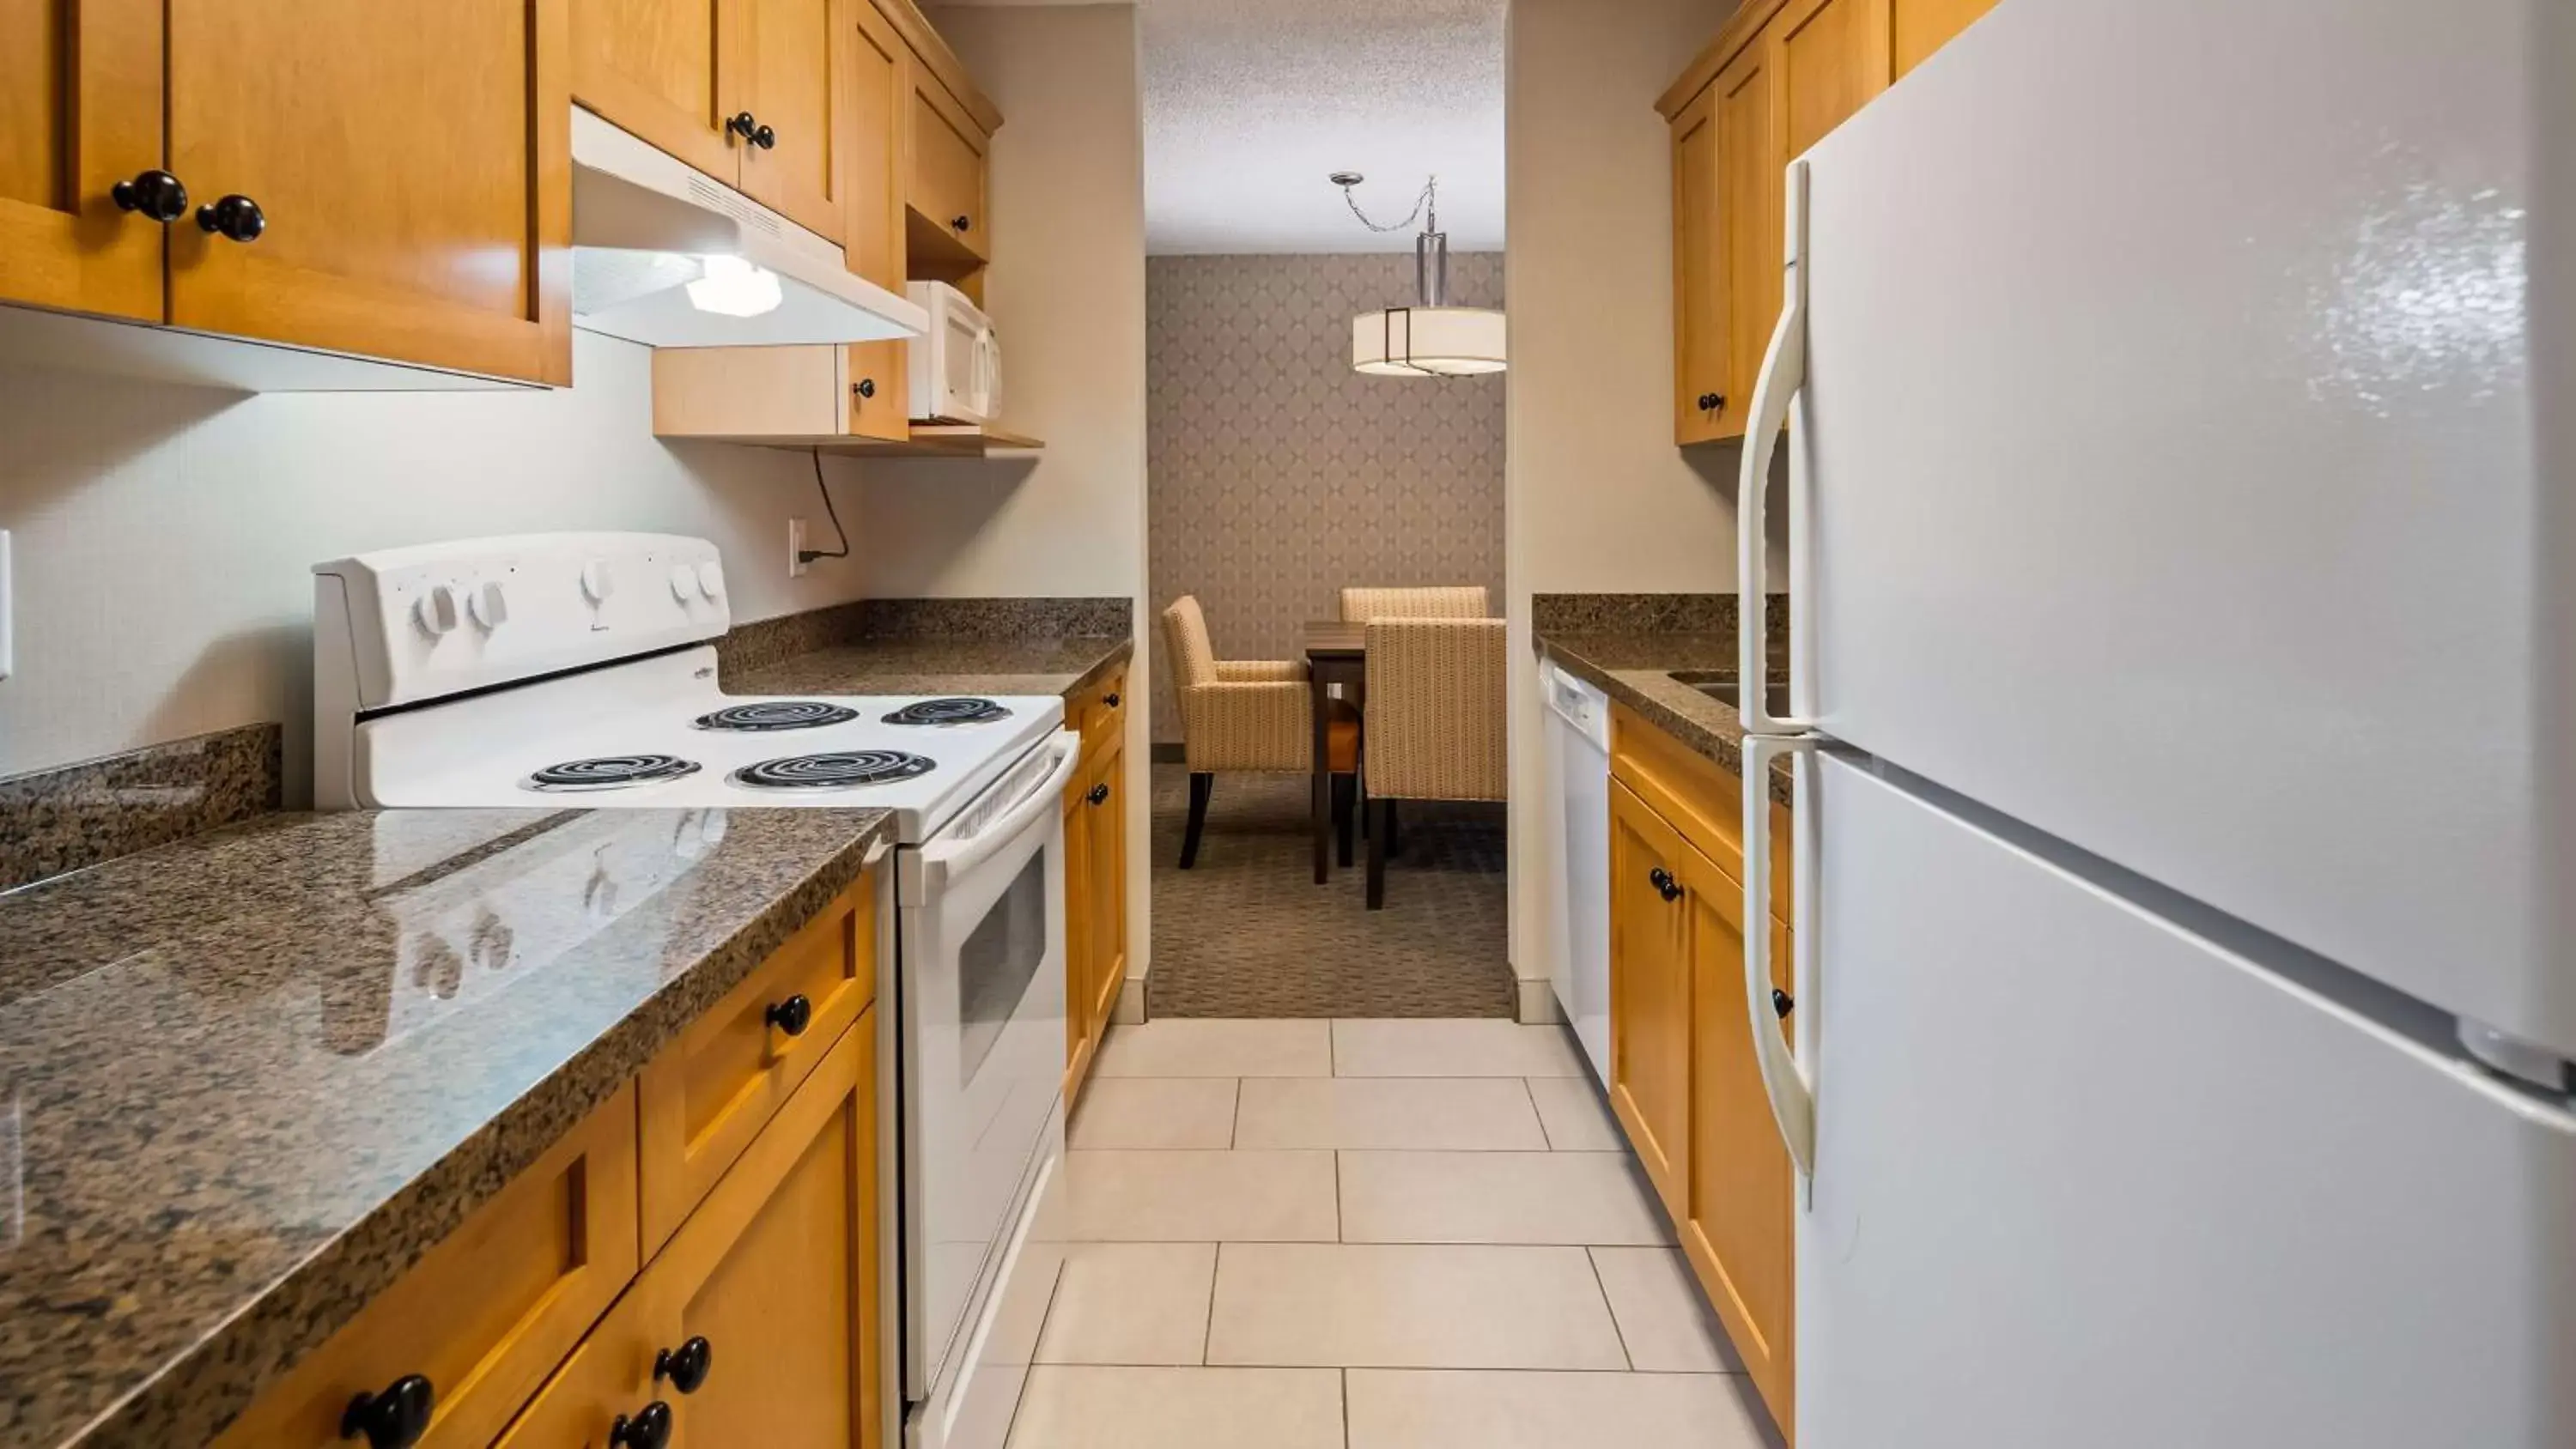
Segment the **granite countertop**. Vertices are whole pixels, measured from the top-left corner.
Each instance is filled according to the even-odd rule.
[[[1019,639],[890,637],[832,645],[767,664],[725,673],[720,683],[727,692],[745,694],[887,694],[1064,695],[1089,686],[1133,654],[1131,636],[1033,636]]]
[[[0,895],[0,1325],[0,1445],[160,1446],[200,1442],[400,1275],[848,885],[891,831],[878,809],[717,810],[436,810],[272,815]]]
[[[1597,686],[1650,723],[1740,777],[1743,769],[1741,746],[1745,733],[1737,710],[1669,677],[1674,670],[1720,670],[1732,673],[1738,668],[1737,643],[1731,635],[1683,631],[1539,631],[1536,641],[1543,655]],[[1791,776],[1787,759],[1781,759],[1770,770],[1769,790],[1773,799],[1784,806],[1791,804]]]

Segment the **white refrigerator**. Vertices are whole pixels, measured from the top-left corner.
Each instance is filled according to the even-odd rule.
[[[1796,1331],[1800,1449],[2565,1449],[2576,1444],[2576,526],[2576,3],[2552,0],[2007,0],[1791,168],[1786,303],[1756,397],[1744,478],[1762,481],[1783,419],[1789,478],[1769,510],[1755,481],[1738,494],[1750,766],[1796,761],[1798,1041],[1758,1033],[1775,1115],[1800,1164]],[[1790,560],[1792,718],[1763,712],[1765,533],[1777,522]],[[1764,791],[1746,791],[1748,913],[1767,898]],[[1746,989],[1768,998],[1758,931]]]

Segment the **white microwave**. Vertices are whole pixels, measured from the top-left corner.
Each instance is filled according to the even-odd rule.
[[[1001,391],[998,342],[990,318],[957,289],[947,283],[918,281],[907,284],[907,297],[929,315],[925,336],[907,346],[911,417],[916,421],[990,425],[998,423]]]

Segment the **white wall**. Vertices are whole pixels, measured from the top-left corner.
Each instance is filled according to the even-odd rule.
[[[1142,133],[1137,20],[1134,5],[945,6],[927,13],[1004,117],[989,159],[994,264],[987,270],[985,300],[1003,344],[1005,426],[1046,441],[1035,459],[871,464],[863,488],[868,520],[866,571],[872,593],[884,597],[1115,596],[1134,600],[1139,641],[1126,692],[1133,701],[1152,699],[1154,658],[1142,626],[1146,595],[1145,286]],[[1150,961],[1148,709],[1128,709],[1130,1011],[1137,1007]]]
[[[549,393],[240,395],[49,370],[0,369],[0,526],[15,534],[16,675],[0,683],[0,775],[43,768],[200,732],[260,721],[286,722],[290,802],[307,793],[312,563],[366,550],[459,537],[555,529],[642,529],[708,536],[724,551],[737,621],[807,609],[862,596],[863,562],[822,562],[793,583],[785,576],[785,519],[806,516],[825,547],[830,541],[807,455],[713,444],[662,445],[649,432],[649,352],[630,343],[575,333],[576,387]],[[847,466],[828,460],[843,523],[859,528]]]
[[[1733,0],[1512,0],[1507,47],[1507,263],[1512,360],[1506,427],[1507,594],[1511,627],[1513,955],[1526,1003],[1547,998],[1527,985],[1548,975],[1553,908],[1542,853],[1551,786],[1542,768],[1540,711],[1529,645],[1529,599],[1534,592],[1720,592],[1733,588],[1733,445],[1678,449],[1672,441],[1672,280],[1670,135],[1653,103],[1736,7]]]

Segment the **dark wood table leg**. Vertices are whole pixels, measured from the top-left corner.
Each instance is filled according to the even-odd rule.
[[[1312,731],[1312,773],[1311,792],[1313,879],[1320,886],[1328,881],[1331,830],[1328,685],[1325,672],[1310,664]]]

